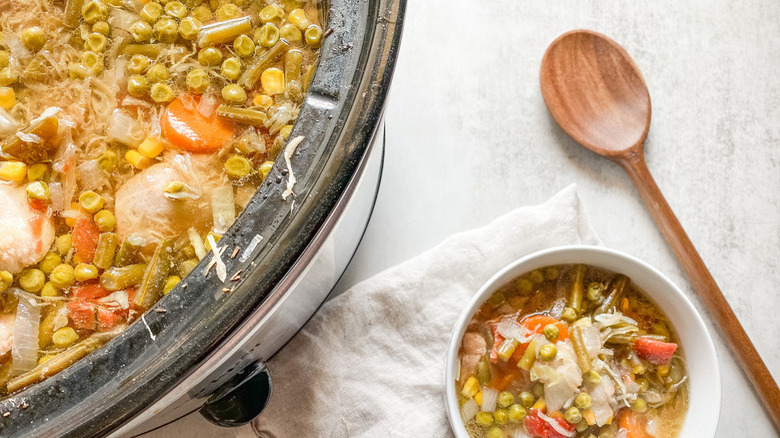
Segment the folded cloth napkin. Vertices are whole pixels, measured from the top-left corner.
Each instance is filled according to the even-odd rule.
[[[459,314],[482,284],[507,264],[536,250],[564,244],[598,244],[599,240],[588,224],[573,184],[542,205],[518,208],[481,228],[454,235],[427,252],[358,284],[325,304],[315,316],[269,364],[275,387],[270,404],[253,426],[261,437],[447,437],[452,435],[446,416],[443,393],[446,347],[452,329]]]

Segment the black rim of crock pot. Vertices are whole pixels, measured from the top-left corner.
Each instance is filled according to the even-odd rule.
[[[107,434],[157,400],[179,382],[249,314],[266,299],[316,234],[351,180],[380,123],[397,55],[406,0],[330,0],[325,2],[325,16],[332,33],[324,40],[316,73],[290,138],[305,136],[292,158],[293,172],[298,180],[294,189],[296,196],[283,200],[281,196],[286,187],[287,167],[281,154],[272,172],[244,211],[218,244],[227,248],[223,257],[230,277],[240,270],[239,280],[222,283],[212,268],[206,277],[209,255],[179,285],[125,331],[106,345],[57,375],[0,401],[0,436],[94,436]],[[258,234],[263,239],[250,256],[242,262],[243,251]],[[234,259],[230,257],[236,247],[240,250]]]

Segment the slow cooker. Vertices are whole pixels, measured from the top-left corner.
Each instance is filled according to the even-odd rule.
[[[174,289],[119,336],[59,374],[0,401],[0,434],[4,437],[29,436],[135,436],[198,410],[217,425],[236,425],[248,422],[264,408],[273,387],[264,365],[315,313],[344,271],[367,225],[380,179],[383,148],[382,117],[399,46],[406,0],[325,0],[323,9],[328,30],[320,52],[319,64],[290,138],[303,137],[302,141],[286,159],[281,153],[272,171],[236,222],[219,242],[227,275],[224,282],[217,277],[210,255]],[[282,197],[292,180],[293,196]]]

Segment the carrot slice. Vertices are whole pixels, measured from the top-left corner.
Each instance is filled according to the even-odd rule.
[[[619,412],[618,421],[618,427],[626,432],[626,438],[651,438],[644,429],[642,425],[639,417],[641,414],[636,413],[630,409],[624,408]]]
[[[77,255],[85,262],[89,262],[93,259],[97,246],[100,230],[90,216],[83,215],[76,220],[71,234],[73,246]]]
[[[185,98],[193,101],[195,105],[186,105],[182,99],[178,98],[171,102],[163,112],[161,118],[161,129],[168,141],[178,148],[187,151],[197,153],[209,153],[219,151],[234,134],[234,126],[218,117],[215,110],[210,117],[206,117],[197,110],[198,98],[189,96]]]

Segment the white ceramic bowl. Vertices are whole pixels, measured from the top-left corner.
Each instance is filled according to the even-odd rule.
[[[454,328],[448,346],[445,380],[445,396],[448,416],[453,431],[458,438],[469,438],[459,412],[455,384],[459,371],[460,363],[457,356],[465,330],[474,313],[487,298],[504,283],[529,271],[549,265],[583,263],[626,275],[661,307],[677,331],[688,366],[690,395],[689,407],[680,438],[706,438],[715,436],[719,415],[721,396],[720,373],[713,343],[703,320],[690,301],[677,286],[658,270],[633,256],[606,248],[590,246],[561,246],[540,251],[519,259],[496,274],[482,287],[461,314]]]

